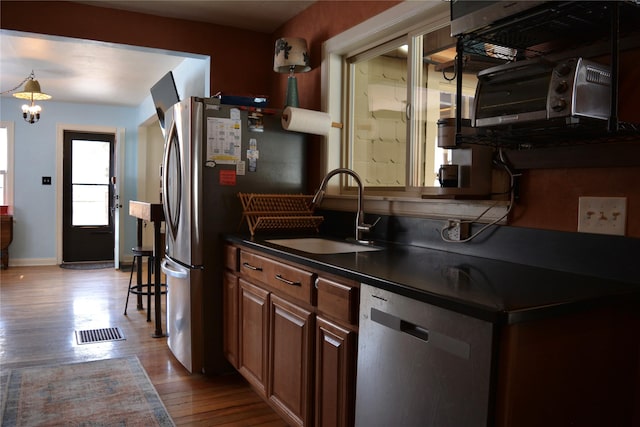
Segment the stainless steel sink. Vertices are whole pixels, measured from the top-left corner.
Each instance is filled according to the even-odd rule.
[[[376,251],[382,250],[381,248],[354,242],[340,241],[321,238],[293,238],[289,239],[278,239],[266,240],[266,242],[282,246],[304,252],[316,254],[331,254]]]

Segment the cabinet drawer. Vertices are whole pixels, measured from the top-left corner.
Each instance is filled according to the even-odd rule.
[[[319,311],[328,315],[338,320],[347,322],[351,324],[356,324],[358,317],[359,291],[357,287],[341,283],[321,277],[319,277],[316,282],[317,292],[317,306]]]
[[[239,248],[234,246],[229,245],[225,245],[224,252],[224,259],[225,267],[233,271],[238,271],[238,258]]]
[[[266,275],[267,271],[266,265],[271,261],[261,256],[241,250],[240,253],[240,263],[239,267],[242,274],[262,282],[266,282]]]
[[[313,282],[315,274],[262,256],[244,251],[240,252],[240,264],[241,272],[247,276],[260,281],[275,289],[276,293],[287,295],[309,304],[313,304]]]

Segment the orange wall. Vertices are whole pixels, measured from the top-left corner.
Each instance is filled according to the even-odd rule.
[[[525,171],[522,178],[521,197],[514,209],[510,225],[561,231],[577,231],[578,196],[627,197],[627,236],[636,238],[640,237],[640,167],[621,167],[617,168],[540,169]]]
[[[321,96],[320,77],[321,45],[323,41],[395,5],[399,1],[319,1],[292,19],[270,36],[226,27],[106,9],[66,2],[15,2],[3,0],[0,4],[0,22],[2,28],[39,33],[67,36],[204,54],[212,57],[211,91],[232,94],[266,94],[271,97],[270,106],[277,107],[284,104],[286,89],[286,76],[272,72],[272,60],[275,38],[282,36],[296,36],[306,38],[309,44],[312,68],[310,72],[297,75],[300,103],[302,108],[319,109]],[[628,198],[627,213],[627,236],[640,238],[640,167],[528,170],[523,173],[520,200],[513,212],[511,225],[562,231],[577,231],[577,205],[579,196],[624,196]],[[640,86],[634,76],[637,69],[635,57],[621,59],[620,116],[623,120],[640,122],[640,113],[636,106],[640,93]],[[321,153],[319,137],[310,137],[309,148],[310,189],[317,186],[317,160]],[[32,8],[39,10],[38,14],[27,13]]]
[[[579,196],[614,197],[627,197],[627,236],[640,239],[640,166],[631,167],[546,169],[526,170],[522,177],[521,198],[515,208],[510,221],[510,225],[562,231],[577,231],[578,201]],[[619,120],[625,122],[640,123],[640,110],[637,105],[640,94],[640,84],[637,79],[640,60],[640,49],[625,51],[620,55],[619,98]],[[635,165],[640,164],[640,159],[635,159]],[[605,62],[609,59],[602,57],[600,61]]]
[[[562,231],[577,231],[578,196],[627,196],[627,236],[640,238],[640,167],[609,168],[530,170],[524,171],[521,183],[520,199],[510,219],[510,225]],[[311,54],[312,72],[297,75],[300,104],[301,108],[320,109],[320,59],[322,42],[360,22],[385,10],[398,2],[362,2],[322,1],[315,4],[288,22],[276,32],[275,36],[299,36],[307,39]],[[636,105],[640,95],[640,85],[637,80],[637,64],[640,59],[640,54],[626,54],[620,60],[620,119],[633,122],[640,122],[640,112]],[[286,76],[274,74],[273,105],[283,105],[286,91]],[[321,155],[319,139],[310,138],[310,170],[317,168],[317,162],[312,161]]]
[[[320,110],[321,96],[321,65],[322,43],[328,39],[372,17],[397,4],[402,1],[336,1],[318,1],[279,28],[273,35],[273,43],[278,38],[287,36],[302,37],[307,40],[311,61],[312,70],[307,73],[297,74],[300,108]],[[272,77],[273,85],[273,106],[284,105],[286,93],[287,79],[286,75],[273,73]]]
[[[273,35],[273,42],[280,37],[289,36],[302,37],[307,40],[312,68],[310,72],[297,74],[299,101],[301,108],[316,110],[321,109],[321,65],[322,43],[328,39],[370,18],[401,2],[399,1],[337,1],[318,1],[279,28]],[[319,169],[322,162],[318,161],[323,154],[321,137],[313,135],[307,135],[308,149],[307,167],[310,192],[319,186],[323,172]],[[282,106],[285,102],[287,87],[287,75],[272,73],[272,91],[271,106]]]
[[[298,75],[301,108],[320,109],[320,79],[321,45],[323,41],[399,3],[399,1],[358,1],[322,0],[314,4],[271,35],[216,25],[160,17],[62,1],[11,1],[1,0],[0,5],[0,27],[4,29],[103,41],[209,55],[211,59],[211,94],[220,92],[237,95],[270,95],[270,106],[277,108],[284,105],[287,76],[273,72],[273,57],[275,40],[282,36],[293,36],[304,37],[308,40],[313,70],[307,73]],[[310,192],[316,188],[320,180],[317,158],[320,154],[320,137],[310,136],[308,164]],[[29,10],[38,10],[38,14],[28,13]]]

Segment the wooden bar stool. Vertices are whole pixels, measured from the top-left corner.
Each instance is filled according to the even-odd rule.
[[[147,321],[151,320],[150,313],[151,297],[154,293],[152,280],[153,262],[154,258],[153,253],[153,249],[140,247],[132,247],[133,259],[128,290],[124,311],[124,315],[127,315],[127,310],[129,298],[131,294],[137,295],[137,309],[143,309],[142,296],[147,296]],[[147,279],[146,283],[142,283],[142,264],[145,257],[147,258]],[[137,277],[136,284],[132,285],[133,272],[137,269]]]

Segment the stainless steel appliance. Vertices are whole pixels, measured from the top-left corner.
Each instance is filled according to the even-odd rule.
[[[416,426],[467,427],[490,425],[490,389],[493,328],[491,323],[457,313],[364,284],[360,287],[361,295],[356,393],[356,427]]]
[[[564,127],[578,124],[593,123],[605,126],[610,114],[611,84],[611,75],[609,67],[581,58],[572,58],[554,62],[550,62],[543,59],[521,61],[502,65],[479,72],[472,117],[472,126],[481,128],[510,126],[515,127]]]
[[[217,98],[205,99],[192,97],[169,108],[165,115],[166,136],[163,169],[163,204],[166,228],[166,255],[162,263],[162,271],[167,275],[167,319],[168,345],[175,357],[191,372],[223,372],[229,369],[222,351],[222,287],[223,267],[222,234],[237,231],[241,221],[242,208],[237,192],[297,193],[306,192],[305,166],[306,148],[302,134],[282,130],[279,114],[263,114],[252,110],[250,124],[247,113],[253,108],[220,104]]]

